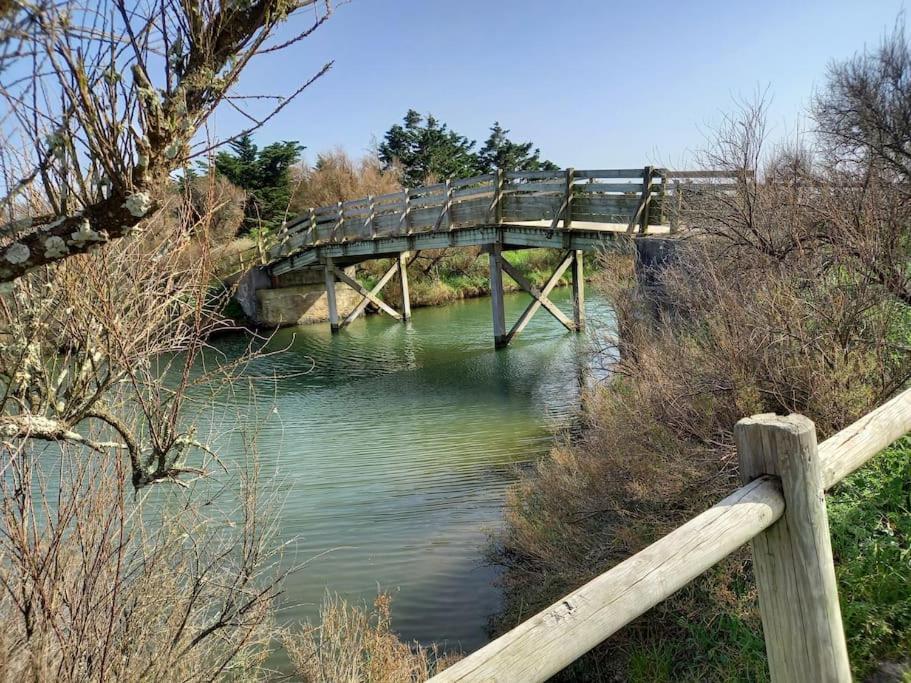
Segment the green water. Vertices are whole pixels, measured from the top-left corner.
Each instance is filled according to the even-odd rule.
[[[486,297],[435,308],[415,309],[412,323],[405,325],[384,316],[368,316],[334,336],[326,324],[280,330],[269,345],[286,351],[255,361],[248,371],[258,392],[255,407],[242,390],[223,400],[224,415],[254,412],[262,423],[256,445],[266,474],[278,477],[285,501],[280,513],[279,540],[291,542],[287,562],[316,558],[285,584],[283,620],[295,622],[314,617],[327,589],[357,600],[373,601],[379,587],[393,592],[393,625],[403,637],[471,650],[486,642],[486,620],[498,607],[495,569],[484,565],[483,549],[488,532],[501,523],[505,494],[519,470],[547,452],[556,432],[566,427],[579,402],[581,377],[590,377],[588,336],[568,333],[542,310],[509,349],[493,350],[490,302]],[[586,306],[589,320],[611,327],[612,318],[603,301],[590,297]],[[214,345],[231,357],[248,341],[240,336],[218,339]],[[507,320],[515,320],[529,299],[518,294],[507,296]],[[563,290],[552,297],[567,310],[569,292]]]

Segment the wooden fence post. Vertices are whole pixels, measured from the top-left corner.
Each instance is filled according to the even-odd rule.
[[[759,600],[770,674],[773,683],[812,682],[850,682],[851,674],[839,604],[819,456],[814,423],[801,415],[780,416],[764,414],[738,421],[734,431],[743,482],[747,483],[764,474],[780,477],[786,508],[781,519],[752,540],[754,570],[759,591]]]
[[[680,223],[680,215],[682,208],[681,184],[679,180],[674,180],[674,207],[671,211],[670,216],[670,232],[674,233],[678,232]]]
[[[343,232],[342,228],[344,220],[343,202],[339,201],[337,203],[337,212],[336,221],[332,233],[332,241],[335,242],[340,241],[340,236],[343,236]]]
[[[502,204],[504,184],[505,177],[502,169],[496,169],[494,180],[494,196],[493,201],[494,217],[494,223],[498,225],[503,222],[503,211]]]
[[[651,187],[654,170],[653,166],[646,166],[643,170],[642,205],[639,220],[639,230],[640,234],[646,234],[649,223],[649,216],[651,205]]]
[[[375,203],[373,195],[368,195],[368,202],[369,206],[368,211],[367,227],[369,236],[374,240],[377,236],[375,218]]]
[[[566,203],[564,211],[563,224],[564,229],[570,228],[572,223],[572,203],[573,195],[574,173],[574,169],[570,167],[566,169],[565,174],[566,176],[565,181],[566,185],[565,194],[565,199]]]

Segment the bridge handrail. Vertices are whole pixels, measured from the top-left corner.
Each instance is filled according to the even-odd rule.
[[[471,681],[545,681],[639,616],[661,602],[747,542],[756,538],[786,513],[781,478],[767,475],[753,480],[685,524],[430,679],[431,683],[448,683]],[[827,490],[911,430],[911,388],[877,408],[817,446],[822,490]],[[760,601],[768,645],[771,629],[801,628],[802,624],[789,625],[783,615],[769,613],[790,603],[811,611],[792,591],[794,586],[777,586],[778,600]],[[772,557],[785,574],[792,563],[807,563],[807,557]],[[795,665],[770,655],[773,681],[782,668]],[[790,633],[797,640],[809,638],[812,651],[814,633]],[[836,680],[849,680],[850,674],[832,664],[840,674]],[[833,613],[838,614],[837,598]],[[760,584],[760,596],[766,588]],[[826,656],[811,652],[809,656]]]
[[[573,220],[606,223],[629,223],[629,231],[638,224],[643,232],[651,220],[660,224],[664,211],[664,202],[669,195],[680,195],[684,189],[698,185],[707,185],[720,189],[730,189],[732,184],[720,185],[709,181],[735,179],[737,174],[727,171],[681,171],[647,167],[640,169],[562,170],[496,173],[446,181],[377,196],[372,196],[309,209],[286,222],[269,249],[273,258],[280,258],[316,245],[454,229],[460,227],[543,220],[552,221],[555,227],[561,219],[568,228]]]

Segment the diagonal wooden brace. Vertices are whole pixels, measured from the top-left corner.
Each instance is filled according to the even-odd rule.
[[[531,295],[534,299],[522,314],[506,336],[507,343],[522,331],[537,311],[542,306],[567,328],[571,331],[578,331],[575,323],[571,320],[548,298],[550,293],[574,260],[574,253],[570,251],[565,253],[564,258],[542,289],[535,287],[510,264],[503,258],[502,267],[523,289]]]
[[[370,302],[397,320],[401,319],[401,314],[378,298],[378,294],[398,271],[398,262],[396,261],[386,272],[373,288],[369,291],[358,282],[339,269],[333,267],[333,272],[337,278],[362,295],[362,300],[341,323],[340,327],[344,327],[352,322],[363,313]]]

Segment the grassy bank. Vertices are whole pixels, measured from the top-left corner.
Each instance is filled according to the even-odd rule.
[[[839,485],[827,499],[830,526],[842,613],[855,680],[911,681],[906,661],[911,651],[911,440],[905,440],[884,452]],[[662,681],[767,681],[764,643],[758,629],[759,617],[754,593],[745,581],[735,586],[729,609],[714,621],[677,617],[678,636],[653,643],[643,637],[635,639],[626,650],[628,677],[631,682]]]

